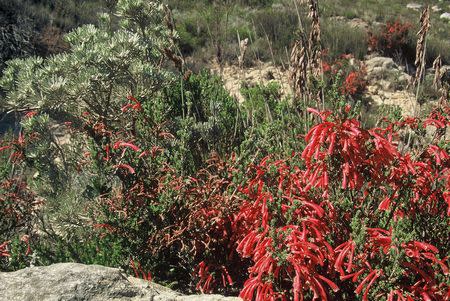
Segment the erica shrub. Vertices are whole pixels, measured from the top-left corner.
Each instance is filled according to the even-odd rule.
[[[379,32],[369,32],[368,42],[369,46],[369,50],[377,52],[384,56],[392,57],[397,58],[399,55],[404,57],[410,54],[409,44],[409,32],[412,26],[410,22],[403,22],[399,20],[396,20],[392,22],[389,21],[383,26]]]
[[[325,90],[327,94],[335,92],[338,94],[338,97],[342,97],[347,100],[360,98],[365,91],[367,86],[366,75],[366,71],[363,63],[357,60],[351,55],[341,55],[338,59],[332,60],[325,56],[322,64],[325,80]],[[329,95],[329,99],[336,99],[336,95]]]
[[[28,255],[31,253],[30,240],[35,234],[34,228],[43,205],[43,201],[30,187],[24,174],[27,171],[19,165],[25,163],[26,153],[26,149],[36,137],[36,135],[26,135],[22,132],[13,138],[6,134],[0,141],[0,160],[1,164],[0,179],[0,240],[2,243],[0,246],[0,269],[5,270],[17,269],[25,266],[25,263],[29,261]],[[1,257],[9,257],[6,259]]]
[[[244,300],[300,300],[304,298],[323,300],[344,300],[355,299],[370,300],[381,297],[391,300],[448,300],[448,261],[446,244],[437,243],[444,249],[439,249],[430,243],[436,242],[432,235],[423,236],[424,229],[442,229],[440,223],[416,225],[417,216],[436,215],[448,226],[448,185],[449,163],[447,150],[435,145],[430,145],[422,152],[405,152],[398,149],[398,129],[415,123],[410,121],[367,130],[363,129],[357,120],[350,118],[346,109],[335,113],[310,110],[322,120],[305,136],[307,144],[303,152],[285,161],[272,161],[268,157],[254,168],[241,192],[246,196],[237,219],[248,233],[237,246],[241,256],[251,258],[253,263],[249,270],[249,276],[240,295]],[[432,123],[448,124],[447,118],[441,109],[440,113],[433,112],[422,126]]]

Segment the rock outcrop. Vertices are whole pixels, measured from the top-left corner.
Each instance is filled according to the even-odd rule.
[[[423,5],[418,3],[409,3],[405,6],[410,9],[418,10],[422,9]]]
[[[370,111],[381,106],[396,106],[400,108],[403,116],[411,116],[415,114],[418,106],[414,93],[406,88],[411,79],[404,69],[396,64],[392,58],[376,56],[367,59],[364,63],[366,67],[368,84],[365,96],[369,103]],[[257,67],[242,69],[232,65],[226,66],[220,70],[218,66],[212,66],[212,71],[222,76],[225,88],[229,91],[232,96],[236,97],[239,101],[243,101],[244,99],[240,92],[241,83],[254,84],[267,84],[272,81],[278,82],[281,87],[281,94],[286,95],[293,94],[288,80],[289,76],[288,71],[269,63],[262,63]]]
[[[151,301],[240,301],[240,298],[215,295],[182,295],[158,284],[152,283],[125,275],[121,270],[95,265],[86,265],[74,263],[62,263],[44,267],[32,267],[9,273],[0,273],[0,300],[17,301],[64,301],[87,300],[98,301],[102,300]]]
[[[257,66],[243,69],[233,65],[228,65],[221,68],[216,65],[211,65],[211,71],[221,76],[224,82],[224,87],[228,90],[230,94],[241,102],[245,100],[240,91],[242,83],[249,84],[259,84],[266,85],[273,81],[277,82],[280,86],[280,91],[282,95],[287,95],[292,93],[288,78],[288,72],[279,67],[269,63],[259,63]]]
[[[403,116],[413,116],[419,106],[415,96],[410,90],[406,89],[406,87],[411,79],[409,75],[390,58],[384,57],[374,57],[365,61],[368,83],[366,97],[372,101],[371,106],[378,106],[386,105],[391,106],[398,106],[401,110]]]
[[[440,19],[449,20],[450,22],[450,13],[446,12],[447,13],[444,13],[440,15]]]

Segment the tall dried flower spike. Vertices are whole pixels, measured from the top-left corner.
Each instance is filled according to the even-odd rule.
[[[164,53],[168,59],[172,61],[177,69],[181,72],[183,72],[183,67],[184,69],[185,63],[184,58],[176,53],[173,48],[176,48],[173,46],[178,44],[177,43],[175,37],[175,33],[176,29],[172,12],[168,6],[164,4],[164,11],[165,15],[164,18],[165,24],[167,28],[169,31],[169,38],[171,42],[171,46],[170,47],[166,47],[163,49]]]
[[[442,67],[442,62],[441,55],[439,55],[435,60],[433,63],[433,68],[435,72],[434,77],[433,83],[433,87],[437,90],[439,90],[442,86],[442,81],[443,73],[441,69]]]
[[[443,85],[441,89],[440,90],[441,96],[439,100],[439,102],[442,106],[443,105],[448,102],[449,98],[449,85]]]
[[[295,41],[294,45],[291,52],[290,63],[290,72],[289,77],[295,96],[300,98],[306,95],[307,89],[307,76],[308,62],[304,38],[301,35],[301,38]]]
[[[416,73],[413,82],[413,86],[415,87],[422,81],[424,73],[425,67],[425,60],[426,40],[427,34],[429,30],[430,26],[430,13],[429,6],[426,6],[423,11],[420,20],[421,28],[418,33],[418,39],[416,49],[416,60],[415,58]]]
[[[321,46],[321,32],[319,14],[318,0],[309,0],[309,16],[312,20],[311,30],[310,32],[309,39],[310,67],[313,74],[317,76],[321,74],[321,55],[322,51]]]
[[[240,51],[240,56],[239,54],[238,60],[239,68],[241,68],[243,67],[244,59],[248,46],[248,38],[245,39],[240,41],[239,43]]]

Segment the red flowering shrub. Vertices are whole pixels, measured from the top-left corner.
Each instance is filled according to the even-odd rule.
[[[343,106],[335,112],[309,109],[319,120],[304,137],[306,146],[288,158],[277,160],[271,155],[247,167],[240,166],[236,156],[224,161],[214,152],[203,168],[192,175],[180,174],[166,157],[173,137],[163,125],[150,122],[145,113],[145,104],[129,96],[117,124],[88,113],[83,115],[83,134],[94,141],[78,159],[79,172],[88,170],[97,176],[99,194],[91,210],[98,238],[117,242],[135,275],[150,281],[178,281],[177,288],[208,293],[239,294],[245,300],[443,300],[450,301],[448,277],[449,244],[443,237],[448,234],[448,222],[450,214],[450,160],[448,144],[443,141],[446,128],[450,125],[449,107],[444,105],[434,111],[423,121],[418,118],[407,118],[399,122],[390,123],[386,120],[379,128],[364,129],[358,120],[353,118],[350,106]],[[409,129],[420,135],[429,126],[437,128],[432,143],[425,146],[399,147],[402,137],[399,130]],[[13,205],[33,196],[22,182],[3,182],[3,195],[14,200]],[[26,139],[22,135],[11,145],[5,145],[2,151],[19,150],[26,145]],[[7,237],[0,247],[0,258],[10,255]],[[30,237],[22,236],[22,241],[30,252]],[[349,87],[353,86],[351,72],[348,76]],[[5,206],[6,212],[21,212]],[[14,157],[26,160],[26,153]],[[354,91],[344,85],[350,94]]]
[[[284,161],[272,162],[267,158],[251,171],[252,176],[242,190],[246,197],[236,221],[247,231],[247,235],[239,242],[238,250],[242,256],[251,258],[253,263],[249,270],[249,276],[240,295],[244,300],[301,300],[305,298],[324,300],[346,300],[360,298],[367,300],[382,297],[392,300],[449,300],[449,285],[443,279],[448,276],[448,258],[439,257],[440,251],[447,251],[445,243],[440,245],[445,249],[440,250],[429,243],[433,238],[414,233],[417,226],[411,224],[421,216],[433,215],[448,223],[448,182],[450,161],[447,151],[432,144],[420,155],[400,152],[395,141],[397,124],[365,131],[356,120],[348,118],[345,111],[339,114],[310,110],[321,117],[322,122],[313,127],[305,138],[307,145],[301,155],[302,161],[297,157]],[[433,119],[425,123],[433,123],[439,120],[448,126],[447,117],[434,112]]]
[[[243,257],[252,259],[253,264],[249,269],[249,276],[240,295],[244,300],[288,300],[292,298],[296,300],[302,300],[309,292],[313,293],[314,297],[326,300],[328,295],[327,289],[338,290],[337,286],[328,277],[333,268],[334,254],[331,245],[327,242],[326,237],[330,230],[326,224],[332,212],[326,215],[326,210],[332,210],[327,201],[322,199],[320,192],[312,190],[312,185],[308,185],[306,173],[290,161],[278,161],[272,162],[267,158],[249,172],[255,176],[243,187],[242,192],[249,198],[244,202],[236,221],[248,234],[241,240],[237,249]]]
[[[0,147],[0,155],[7,156],[11,165],[7,165],[0,183],[0,215],[2,218],[0,221],[0,230],[2,234],[1,238],[10,239],[21,231],[29,230],[42,202],[37,197],[33,191],[29,188],[27,183],[23,177],[14,174],[10,172],[14,164],[18,164],[24,160],[24,153],[28,142],[36,138],[32,135],[26,138],[22,132],[17,137],[10,141],[4,140],[0,142],[4,145]]]
[[[401,54],[405,55],[407,51],[408,45],[408,39],[409,31],[413,25],[407,22],[403,23],[401,20],[397,20],[394,22],[387,22],[385,26],[377,33],[369,32],[368,44],[370,50],[378,52],[382,55],[392,57],[396,55]]]
[[[89,122],[92,131],[109,141],[94,157],[122,180],[122,189],[103,198],[103,219],[95,226],[106,231],[104,235],[119,237],[130,249],[135,274],[148,278],[151,273],[157,281],[174,277],[167,269],[168,263],[183,282],[180,288],[194,288],[205,293],[216,292],[231,294],[238,292],[244,300],[348,300],[352,299],[369,300],[382,297],[388,300],[448,300],[448,284],[443,279],[448,276],[448,258],[442,257],[449,247],[429,232],[445,233],[450,212],[449,192],[450,164],[448,150],[435,143],[422,150],[401,151],[398,146],[400,128],[421,131],[423,126],[435,125],[439,129],[449,125],[447,106],[432,112],[425,122],[410,118],[378,128],[364,129],[357,120],[350,117],[350,107],[334,112],[309,110],[321,119],[305,136],[306,148],[288,159],[273,161],[270,156],[242,171],[233,159],[225,162],[215,156],[193,177],[180,175],[163,160],[164,148],[156,144],[147,144],[132,130],[112,131],[99,122]],[[133,100],[125,113],[140,114],[140,106]],[[161,139],[170,138],[170,134],[160,132]],[[161,260],[163,265],[155,264]]]
[[[14,177],[13,179],[5,180],[0,184],[0,213],[2,217],[2,221],[0,223],[3,236],[9,233],[9,235],[14,234],[18,231],[30,228],[34,217],[38,211],[41,202],[37,200],[35,195],[31,192],[26,183],[22,180]]]
[[[181,176],[167,161],[167,147],[175,137],[164,130],[164,125],[153,125],[144,111],[144,105],[130,95],[121,111],[126,122],[120,126],[97,120],[89,114],[85,114],[84,130],[96,143],[81,164],[81,168],[91,168],[93,164],[102,167],[98,170],[112,181],[116,176],[120,181],[120,185],[111,190],[107,190],[107,182],[98,203],[99,207],[94,208],[96,222],[94,227],[100,231],[102,239],[109,238],[119,240],[124,249],[130,250],[131,266],[135,274],[149,278],[148,273],[152,274],[157,281],[176,278],[180,280],[179,289],[198,289],[206,293],[211,291],[232,292],[237,290],[232,284],[242,285],[246,266],[236,252],[237,240],[236,231],[233,227],[233,215],[238,209],[236,188],[232,182],[235,170],[231,161],[227,163],[219,159],[217,155],[213,155],[205,168],[200,170],[193,177]],[[173,268],[167,269],[168,263]]]
[[[241,235],[241,230],[234,222],[234,217],[239,208],[240,200],[237,195],[237,186],[232,182],[237,171],[234,157],[226,162],[214,155],[208,162],[208,166],[198,172],[195,178],[191,177],[184,181],[173,206],[168,212],[178,218],[168,233],[161,232],[170,240],[162,244],[168,246],[178,245],[181,254],[189,254],[196,266],[194,278],[197,282],[195,288],[206,294],[213,291],[223,292],[236,292],[236,287],[242,286],[247,265],[236,252],[237,242]]]
[[[26,148],[33,140],[37,138],[35,134],[27,135],[20,133],[17,136],[9,140],[6,138],[0,141],[0,156],[7,159],[8,164],[5,164],[0,172],[0,240],[2,243],[0,246],[0,257],[11,257],[15,259],[19,257],[26,258],[31,252],[30,239],[34,232],[33,229],[42,206],[43,202],[29,186],[24,176],[14,172],[17,165],[25,161],[25,157]],[[9,261],[0,261],[0,269],[9,271],[10,267]],[[24,117],[28,118],[34,116],[29,113]],[[20,247],[26,247],[21,255]],[[13,243],[14,239],[20,241],[21,243]],[[14,262],[15,265],[19,263]]]
[[[366,89],[367,83],[365,78],[366,74],[365,68],[363,64],[355,59],[352,55],[342,55],[341,57],[331,62],[325,56],[322,65],[326,83],[326,91],[331,92],[335,90],[342,96],[351,98],[361,96]],[[333,99],[333,95],[329,98]]]

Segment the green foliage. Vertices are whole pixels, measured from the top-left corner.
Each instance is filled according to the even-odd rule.
[[[327,49],[328,55],[332,58],[336,58],[343,54],[353,54],[358,59],[362,60],[367,53],[367,32],[363,29],[348,24],[344,21],[339,21],[326,19],[321,23],[322,29],[323,48]]]
[[[270,154],[289,155],[296,149],[301,148],[302,142],[298,137],[299,134],[304,133],[304,119],[291,104],[289,99],[281,98],[279,90],[280,88],[277,83],[270,83],[266,86],[259,85],[252,87],[242,87],[241,92],[246,99],[242,104],[244,121],[247,125],[245,135],[245,139],[240,147],[240,156],[245,163],[254,162]]]
[[[96,12],[99,12],[105,5],[104,0],[99,0],[89,1],[83,0],[79,1],[71,0],[43,0],[39,1],[25,0],[17,0],[13,1],[5,0],[0,0],[0,72],[5,66],[6,61],[16,58],[22,58],[31,55],[47,55],[57,53],[67,49],[61,40],[61,32],[65,32],[74,28],[82,24],[93,23],[96,19]]]
[[[119,99],[129,93],[143,97],[151,97],[153,91],[158,90],[164,80],[169,80],[170,74],[155,67],[161,58],[162,49],[170,46],[168,40],[168,31],[158,25],[149,27],[142,22],[156,22],[151,24],[161,24],[161,17],[156,16],[162,12],[162,5],[147,6],[149,16],[145,18],[143,14],[142,2],[135,2],[119,1],[119,14],[123,16],[121,26],[116,31],[108,27],[108,23],[103,23],[99,29],[93,25],[85,25],[71,32],[66,38],[70,46],[70,52],[56,55],[45,60],[38,58],[30,58],[26,60],[16,60],[9,62],[0,83],[1,87],[7,92],[8,107],[37,108],[46,111],[63,111],[67,113],[77,115],[87,109],[97,115],[110,120],[114,119],[114,112],[120,109]],[[134,11],[140,11],[140,15],[135,18],[130,15]]]
[[[99,256],[89,259],[96,248],[105,249],[116,246],[118,242],[107,243],[94,240],[88,235],[93,216],[89,214],[89,203],[117,183],[114,176],[96,159],[97,164],[83,168],[90,160],[85,155],[87,150],[98,153],[105,141],[99,138],[96,126],[100,120],[115,129],[127,127],[127,120],[118,119],[117,112],[121,111],[124,96],[132,94],[152,100],[156,92],[162,89],[163,83],[171,85],[174,75],[160,68],[163,49],[173,47],[168,36],[169,30],[163,26],[164,10],[162,4],[143,1],[118,1],[118,11],[121,21],[117,28],[111,26],[111,15],[103,15],[99,26],[85,25],[71,32],[66,38],[71,47],[71,51],[48,58],[31,57],[24,60],[17,59],[9,62],[1,81],[1,86],[6,92],[6,100],[2,105],[3,109],[38,110],[38,115],[24,118],[22,122],[22,135],[17,140],[17,153],[20,157],[13,172],[3,173],[3,183],[9,183],[22,173],[27,177],[27,183],[22,184],[24,193],[12,194],[13,202],[29,202],[34,195],[25,194],[29,185],[46,203],[45,210],[39,212],[42,235],[36,238],[32,228],[26,228],[36,250],[42,248],[41,261],[46,263],[58,260],[67,260],[108,263],[107,258]],[[61,143],[55,136],[55,123],[59,123],[68,141]],[[24,233],[19,224],[9,231],[9,236],[1,235],[0,240],[12,239],[14,234]],[[93,243],[74,248],[75,241],[89,241]],[[46,251],[53,243],[60,247],[54,253]],[[8,159],[3,157],[2,166],[8,167]],[[115,257],[111,257],[110,264],[119,264]],[[86,135],[82,134],[86,125],[91,130]],[[83,114],[90,116],[88,120],[83,119]],[[58,224],[58,229],[53,229],[54,224]],[[6,223],[14,219],[6,219]]]
[[[17,59],[9,62],[1,81],[1,86],[7,93],[4,109],[33,110],[32,114],[22,119],[22,130],[26,144],[22,154],[23,160],[16,163],[26,173],[29,184],[37,195],[45,200],[45,205],[38,213],[40,234],[29,232],[37,263],[44,264],[60,261],[74,261],[127,267],[129,256],[149,267],[158,268],[158,263],[164,264],[178,255],[151,255],[145,246],[149,239],[159,229],[166,227],[171,222],[160,218],[173,205],[174,199],[170,193],[143,199],[133,192],[122,198],[118,192],[125,194],[141,185],[147,189],[158,189],[156,179],[163,181],[165,163],[173,166],[179,174],[192,174],[204,166],[211,153],[227,155],[238,147],[244,132],[237,102],[225,90],[219,77],[203,72],[185,78],[162,67],[164,49],[177,49],[171,42],[175,36],[163,25],[164,7],[156,2],[122,0],[117,2],[118,27],[111,26],[112,15],[105,14],[100,16],[99,26],[86,25],[76,29],[66,36],[71,51],[48,58],[33,57],[23,60]],[[114,144],[121,141],[137,142],[140,148],[147,150],[148,159],[138,159],[129,152],[120,153]],[[117,240],[117,235],[104,235],[92,229],[93,225],[101,228],[106,224],[121,229],[128,234]],[[125,217],[111,208],[112,201],[119,202],[120,206],[131,206]],[[117,167],[126,163],[135,167],[138,177],[128,175]],[[56,137],[55,128],[64,133],[63,142]],[[109,149],[111,159],[105,160],[105,147]],[[112,256],[105,256],[109,248],[115,250]],[[8,163],[7,157],[1,161],[6,170]],[[12,176],[5,171],[3,181]],[[165,139],[170,132],[174,135],[173,139]],[[30,262],[23,257],[21,266]],[[139,107],[129,108],[131,102]],[[17,249],[13,254],[20,254],[22,250]],[[13,236],[0,237],[2,241]],[[7,269],[20,267],[15,264]]]

